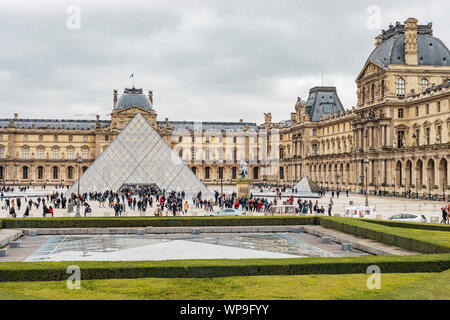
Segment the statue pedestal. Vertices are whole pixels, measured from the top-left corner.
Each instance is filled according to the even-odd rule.
[[[248,199],[250,196],[250,181],[247,179],[242,179],[237,181],[237,187],[238,191],[237,194],[239,198],[246,196]]]

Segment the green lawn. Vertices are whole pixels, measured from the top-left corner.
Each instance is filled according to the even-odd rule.
[[[381,290],[368,290],[366,285],[368,274],[322,275],[275,276],[259,276],[198,279],[200,278],[154,278],[99,280],[86,280],[81,282],[81,289],[68,290],[64,281],[28,282],[6,282],[0,283],[0,299],[134,299],[168,300],[173,299],[212,299],[216,300],[225,299],[361,299],[449,299],[450,285],[450,271],[439,273],[381,274]]]

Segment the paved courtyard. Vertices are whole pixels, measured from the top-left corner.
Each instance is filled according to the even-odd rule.
[[[418,200],[402,198],[384,197],[369,195],[369,204],[375,206],[377,214],[381,215],[385,219],[395,214],[404,213],[417,213],[425,215],[429,221],[431,216],[438,217],[442,216],[440,209],[445,202],[440,201]],[[365,195],[350,193],[348,198],[345,193],[341,193],[339,199],[334,195],[333,199],[334,204],[332,214],[343,214],[345,206],[349,206],[352,200],[354,205],[365,205]],[[21,218],[25,210],[24,199],[25,196],[34,198],[55,192],[64,192],[68,189],[43,189],[39,187],[37,188],[31,188],[25,192],[5,193],[5,196],[15,197],[20,196],[22,199],[22,205],[20,211],[16,215]],[[114,210],[106,205],[106,207],[99,207],[98,202],[88,201],[92,209],[92,213],[87,216],[96,216],[100,217],[107,216],[114,216]],[[154,216],[155,206],[148,207],[145,213],[127,208],[122,216]],[[322,206],[326,209],[331,197],[331,192],[328,192],[324,197],[316,199],[310,199],[314,202],[318,199],[319,207]],[[67,213],[67,209],[55,209],[54,212],[55,217],[65,217],[74,216],[76,213]],[[190,209],[187,216],[202,216],[206,213],[204,210],[194,209],[190,200]],[[32,217],[42,217],[42,206],[38,209],[32,208],[30,215]],[[1,203],[0,218],[8,217],[8,211],[3,208],[4,204],[4,199]],[[237,190],[235,186],[223,186],[224,193],[230,193]],[[208,186],[212,190],[221,190],[221,186]],[[262,213],[252,212],[248,212],[247,215],[265,215]],[[273,201],[273,196],[269,196],[269,201]],[[255,188],[253,192],[259,192]],[[80,214],[84,215],[82,209]],[[288,192],[284,195],[291,195]]]

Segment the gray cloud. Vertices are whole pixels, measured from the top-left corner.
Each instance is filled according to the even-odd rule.
[[[450,43],[450,32],[446,15],[450,5],[442,2],[404,1],[271,1],[267,0],[229,1],[205,0],[181,1],[46,1],[37,3],[26,1],[3,1],[0,5],[0,38],[2,42],[0,53],[0,117],[11,117],[15,111],[24,117],[71,118],[81,117],[88,118],[90,113],[99,113],[103,119],[112,110],[112,88],[122,89],[130,84],[128,75],[134,71],[136,86],[154,90],[156,110],[160,119],[188,120],[235,121],[242,118],[246,121],[263,122],[263,112],[272,112],[274,120],[288,119],[298,95],[306,99],[309,88],[321,84],[321,70],[324,69],[324,85],[336,85],[343,104],[349,109],[356,103],[356,88],[354,80],[374,47],[374,37],[380,30],[367,29],[367,7],[377,5],[381,10],[381,27],[386,29],[390,22],[403,21],[410,16],[418,17],[420,23],[434,22],[434,34],[446,43]],[[81,30],[70,30],[66,28],[67,8],[71,3],[81,8]]]

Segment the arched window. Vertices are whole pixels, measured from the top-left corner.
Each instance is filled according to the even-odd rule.
[[[41,166],[40,165],[37,169],[37,178],[38,180],[42,180],[44,177],[44,168]]]
[[[255,179],[259,179],[259,174],[258,167],[254,167],[253,170],[253,178]]]
[[[25,166],[23,167],[22,168],[22,179],[28,179],[29,173],[29,168]]]
[[[284,168],[282,167],[280,167],[279,172],[280,179],[283,180],[284,178]]]
[[[183,149],[181,148],[178,152],[179,157],[182,158],[183,156]]]
[[[58,167],[54,166],[53,168],[52,166],[52,176],[54,180],[58,179],[59,173]]]
[[[211,168],[207,167],[205,169],[205,179],[210,179],[210,169]]]
[[[0,166],[0,180],[3,180],[4,178],[4,167],[2,166]]]
[[[197,168],[196,167],[192,167],[191,169],[195,176],[197,173]]]
[[[74,168],[71,166],[68,167],[67,176],[69,180],[72,180],[73,178]]]
[[[405,85],[406,83],[404,79],[402,78],[398,78],[396,82],[396,92],[397,96],[402,97],[404,97],[405,93]]]
[[[428,79],[424,78],[423,77],[420,81],[420,88],[422,91],[428,88],[429,83]]]
[[[85,173],[88,168],[87,166],[83,166],[82,169],[82,173]]]

